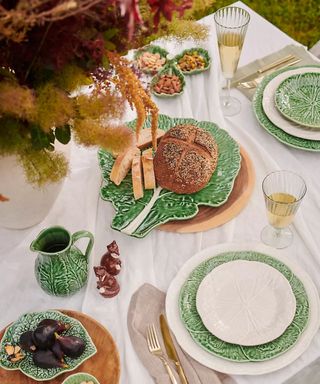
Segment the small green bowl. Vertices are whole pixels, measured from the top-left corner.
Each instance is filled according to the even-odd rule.
[[[90,374],[82,372],[81,372],[70,375],[60,384],[79,384],[83,381],[91,381],[95,384],[100,384],[98,380],[93,376]]]
[[[179,54],[175,56],[173,60],[178,69],[185,75],[191,75],[200,73],[205,71],[209,69],[211,64],[211,59],[209,55],[208,51],[202,48],[190,48],[192,49],[187,49],[183,51]],[[196,69],[189,71],[184,71],[180,69],[178,64],[179,60],[186,54],[191,53],[196,51],[198,55],[203,57],[203,58],[205,62],[205,67],[201,69]]]
[[[165,58],[166,60],[163,67],[160,67],[158,71],[154,71],[146,69],[139,69],[143,72],[150,75],[153,75],[163,69],[167,62],[167,59],[168,51],[167,51],[159,46],[155,45],[148,45],[135,51],[134,56],[134,60],[136,61],[144,52],[148,52],[154,54],[158,53],[159,54],[161,58]]]
[[[171,62],[168,64],[152,78],[150,86],[151,92],[156,96],[162,98],[170,98],[178,96],[182,94],[184,90],[185,84],[185,79],[183,73]],[[181,91],[177,93],[170,94],[162,93],[157,93],[154,89],[154,87],[157,83],[161,76],[166,74],[175,75],[180,79],[181,85]]]

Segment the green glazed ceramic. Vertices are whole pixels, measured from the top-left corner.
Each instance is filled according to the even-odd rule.
[[[111,182],[109,177],[114,161],[112,155],[101,148],[98,153],[99,161],[105,185],[101,188],[101,196],[103,200],[111,201],[117,213],[112,222],[112,228],[135,237],[143,238],[155,227],[171,220],[184,220],[195,216],[198,212],[198,206],[203,205],[214,207],[220,206],[226,202],[233,188],[234,181],[240,169],[241,163],[240,148],[236,141],[225,131],[212,122],[200,121],[184,118],[171,118],[165,115],[159,115],[159,128],[166,131],[177,124],[193,124],[204,129],[213,135],[218,145],[219,156],[217,167],[209,182],[205,188],[193,194],[179,194],[158,188],[154,191],[145,189],[143,198],[136,201],[133,195],[131,174],[127,175],[123,182],[118,186]],[[128,230],[129,226],[136,223],[138,217],[143,218],[134,230]],[[145,123],[144,128],[151,127],[149,118]],[[127,124],[131,128],[135,127],[135,120]]]
[[[79,231],[71,235],[64,227],[54,226],[41,231],[36,239],[30,244],[30,249],[38,254],[35,264],[35,272],[36,278],[41,288],[48,293],[57,296],[65,296],[74,294],[86,284],[88,276],[88,261],[94,240],[93,236],[90,232],[84,231]],[[74,244],[76,241],[84,237],[90,238],[84,255]]]
[[[299,149],[310,151],[320,151],[320,140],[310,140],[293,136],[286,132],[281,129],[271,122],[266,115],[263,109],[262,101],[264,89],[269,82],[280,73],[292,70],[292,68],[286,68],[281,70],[276,71],[266,76],[263,80],[258,86],[254,95],[252,103],[254,113],[261,126],[268,132],[281,142],[289,146]],[[316,65],[307,66],[296,67],[294,68],[319,68],[320,66]]]
[[[310,73],[298,74],[289,77],[280,83],[275,93],[275,103],[279,111],[287,118],[295,122],[309,127],[320,128],[320,73]]]
[[[64,384],[80,384],[83,382],[88,382],[92,381],[93,383],[94,384],[100,384],[98,380],[93,376],[87,373],[86,373],[78,372],[80,373],[76,373],[69,376],[61,383]]]
[[[3,369],[10,370],[19,370],[27,376],[37,381],[43,381],[50,380],[63,373],[74,370],[86,360],[93,356],[97,351],[97,350],[91,338],[86,330],[79,321],[58,311],[48,310],[49,311],[29,313],[23,315],[16,321],[7,328],[0,343],[0,365]],[[46,369],[35,366],[32,359],[32,353],[26,352],[24,359],[16,363],[12,363],[7,359],[7,355],[4,348],[6,344],[17,345],[21,334],[29,330],[35,330],[40,321],[46,319],[60,320],[72,326],[62,334],[69,336],[75,336],[79,337],[85,341],[85,349],[81,356],[75,359],[70,358],[66,356],[65,359],[68,368],[54,368]]]
[[[151,81],[150,86],[151,91],[155,96],[163,98],[170,98],[181,95],[183,93],[185,85],[185,79],[183,73],[175,66],[173,62],[170,62],[154,76]],[[171,94],[163,93],[158,93],[154,90],[154,86],[156,85],[158,81],[163,75],[173,75],[177,76],[180,80],[181,84],[181,90],[182,91]]]
[[[194,341],[207,351],[217,356],[231,361],[242,362],[262,361],[274,358],[285,352],[295,344],[308,323],[309,311],[309,304],[307,294],[302,283],[284,263],[270,256],[253,251],[242,251],[240,252],[227,252],[211,258],[203,262],[196,267],[189,276],[181,290],[179,300],[179,306],[181,319]],[[196,307],[196,296],[198,288],[203,278],[219,265],[234,260],[245,260],[262,262],[269,265],[282,273],[289,282],[296,300],[296,310],[294,318],[292,322],[281,336],[270,342],[255,346],[243,346],[222,341],[208,331],[203,324]]]
[[[196,74],[200,73],[209,69],[211,64],[211,60],[208,51],[202,48],[190,48],[192,49],[187,49],[185,50],[181,53],[175,56],[173,60],[177,66],[181,71],[184,75],[189,75]],[[186,54],[191,53],[192,53],[195,52],[199,55],[202,56],[205,62],[205,67],[202,69],[196,69],[189,71],[184,71],[180,69],[178,63],[181,58]]]
[[[134,60],[137,60],[144,52],[148,52],[154,54],[158,53],[159,54],[161,58],[165,58],[166,60],[168,53],[168,51],[161,47],[156,45],[148,45],[144,47],[135,51],[134,56]],[[152,75],[156,73],[157,71],[156,72],[148,69],[141,69],[141,71],[147,74]],[[164,66],[160,68],[158,69],[161,70]]]

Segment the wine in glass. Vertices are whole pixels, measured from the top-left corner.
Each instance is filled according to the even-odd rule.
[[[227,82],[227,95],[222,97],[221,98],[222,110],[225,116],[232,116],[240,112],[241,106],[239,100],[230,96],[230,90],[231,80],[236,72],[245,36],[250,18],[250,14],[240,7],[223,7],[215,12],[214,17],[216,28],[221,67],[223,75]]]
[[[307,189],[304,180],[298,175],[290,171],[277,171],[271,173],[264,178],[262,185],[266,207],[268,220],[270,225],[266,226],[261,233],[261,240],[266,244],[278,248],[284,248],[290,245],[293,239],[293,234],[289,227],[293,220]]]

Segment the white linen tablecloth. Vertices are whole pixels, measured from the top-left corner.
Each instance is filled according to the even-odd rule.
[[[4,327],[24,312],[44,310],[50,308],[64,308],[80,310],[90,315],[107,327],[118,345],[121,361],[121,384],[151,384],[152,380],[134,352],[127,330],[127,310],[131,296],[141,284],[148,282],[165,291],[181,266],[197,252],[209,246],[224,242],[259,241],[261,230],[267,222],[261,187],[262,178],[269,172],[279,168],[292,170],[305,177],[308,191],[294,222],[294,243],[282,252],[297,262],[310,274],[318,289],[320,288],[320,206],[318,192],[320,188],[320,172],[319,168],[320,154],[297,150],[282,144],[260,127],[253,114],[251,102],[237,90],[231,90],[242,102],[241,114],[225,120],[219,108],[218,93],[221,82],[220,69],[212,15],[202,20],[211,26],[211,37],[202,46],[208,50],[212,58],[212,67],[210,71],[187,78],[185,91],[182,96],[170,100],[155,99],[162,113],[175,117],[192,117],[199,120],[210,120],[227,130],[247,151],[253,161],[256,173],[256,183],[253,195],[246,208],[234,219],[221,227],[197,234],[176,234],[154,230],[144,239],[132,238],[111,229],[110,225],[114,212],[111,203],[103,201],[99,198],[101,180],[96,151],[72,146],[71,161],[71,172],[54,206],[45,220],[37,226],[24,230],[10,230],[0,229],[0,328]],[[75,295],[67,298],[58,298],[46,295],[38,286],[34,276],[34,265],[35,255],[29,251],[29,244],[42,229],[52,225],[62,225],[72,232],[82,229],[92,231],[95,236],[95,244],[90,261],[91,267],[99,264],[100,258],[111,241],[116,240],[120,249],[123,266],[119,279],[121,290],[117,298],[105,299],[98,294],[92,269],[87,287]],[[234,3],[248,10],[251,18],[239,66],[278,50],[295,41],[240,2]],[[271,374],[256,376],[233,376],[238,384],[280,384],[320,356],[320,331],[308,349],[298,360],[289,366]],[[177,52],[195,44],[175,44],[171,42],[162,44]]]

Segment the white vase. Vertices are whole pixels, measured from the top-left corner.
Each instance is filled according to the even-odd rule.
[[[0,157],[0,194],[9,198],[10,201],[0,202],[0,226],[12,229],[21,229],[30,227],[39,223],[46,217],[54,203],[63,185],[64,179],[55,183],[47,183],[43,188],[38,188],[33,186],[27,182],[22,168],[18,162],[15,156]],[[56,148],[68,158],[70,157],[70,145],[57,145]]]

